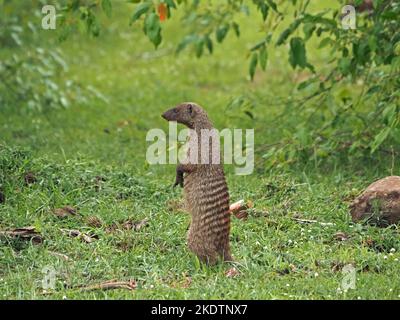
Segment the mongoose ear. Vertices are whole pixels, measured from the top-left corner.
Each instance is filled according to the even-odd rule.
[[[189,114],[192,115],[194,114],[194,109],[192,104],[188,104],[188,106]]]

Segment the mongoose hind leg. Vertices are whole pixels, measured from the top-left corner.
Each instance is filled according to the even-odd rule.
[[[188,246],[189,250],[197,256],[200,261],[208,265],[214,265],[220,262],[233,262],[234,260],[231,255],[229,249],[225,250],[221,250],[216,247],[212,247],[208,246],[200,245],[200,242],[195,240],[191,237],[189,232],[188,242]],[[207,243],[203,241],[202,244]]]
[[[223,260],[226,262],[235,262],[235,260],[232,256],[228,250],[228,252],[224,251],[223,256]]]

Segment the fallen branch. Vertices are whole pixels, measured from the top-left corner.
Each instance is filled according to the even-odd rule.
[[[332,226],[336,225],[334,223],[326,222],[320,222],[316,220],[312,220],[296,218],[292,217],[292,220],[296,221],[300,223],[305,223],[309,224],[311,223],[315,223],[319,224],[323,226]]]
[[[38,244],[42,243],[43,239],[39,232],[36,231],[35,227],[31,226],[28,227],[18,228],[11,230],[0,231],[0,237],[5,237],[19,239],[28,240],[32,240],[33,243]]]
[[[77,230],[61,229],[61,231],[71,237],[76,237],[81,239],[87,243],[91,243],[98,239],[98,236],[96,235],[88,235]]]
[[[106,228],[106,233],[111,233],[116,231],[127,230],[131,230],[138,231],[144,227],[148,225],[148,219],[146,218],[140,221],[134,221],[131,219],[115,223],[114,223]]]
[[[71,258],[64,254],[56,252],[50,251],[48,251],[49,254],[57,257],[61,258],[66,261],[70,261],[71,259]]]
[[[75,288],[84,291],[105,290],[117,289],[121,289],[132,290],[136,289],[137,285],[135,281],[134,280],[126,281],[118,281],[113,280],[105,282],[98,284],[91,285]]]

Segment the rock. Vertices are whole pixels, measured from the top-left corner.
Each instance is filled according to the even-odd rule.
[[[400,176],[390,176],[372,183],[361,195],[356,198],[350,206],[350,211],[353,221],[356,222],[364,219],[379,226],[385,226],[398,223],[400,220]]]

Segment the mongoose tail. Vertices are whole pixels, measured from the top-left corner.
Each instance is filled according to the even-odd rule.
[[[178,164],[176,172],[176,178],[174,186],[179,185],[184,187],[184,192],[186,207],[191,215],[191,225],[188,234],[188,246],[191,251],[195,253],[200,260],[209,264],[215,264],[220,260],[233,261],[230,251],[229,240],[230,228],[229,195],[222,164],[209,163],[205,164],[200,163],[201,154],[197,163]],[[184,125],[193,130],[197,138],[189,137],[189,148],[195,146],[200,153],[202,149],[201,142],[201,136],[205,129],[212,130],[213,126],[206,113],[201,107],[194,103],[183,103],[169,110],[162,115],[164,119],[171,121],[175,121]],[[209,150],[214,149],[209,146]],[[213,159],[212,156],[208,159]]]

